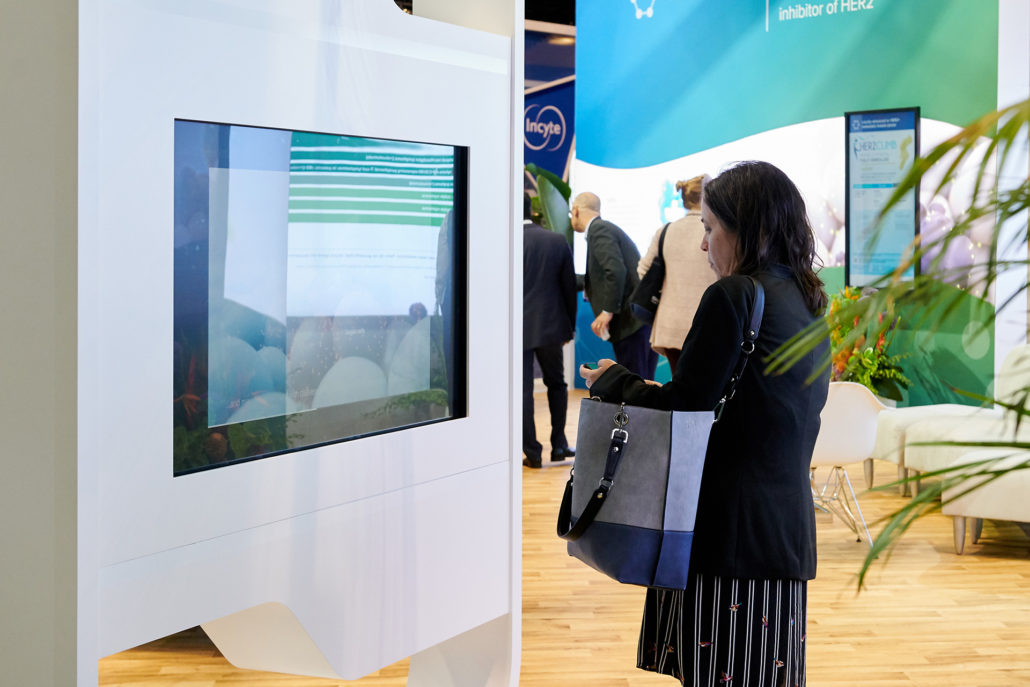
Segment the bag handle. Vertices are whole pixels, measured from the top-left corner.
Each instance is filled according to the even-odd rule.
[[[604,473],[588,503],[574,525],[571,522],[572,498],[574,470],[570,471],[570,476],[564,491],[557,524],[557,533],[560,538],[570,541],[578,540],[593,522],[605,501],[614,483],[614,478],[629,435],[625,428],[629,420],[625,412],[625,402],[613,419],[614,425],[611,436],[611,440],[607,454]]]

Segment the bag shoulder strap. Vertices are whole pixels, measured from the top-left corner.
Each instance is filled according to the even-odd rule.
[[[749,357],[754,351],[764,313],[765,292],[762,285],[754,276],[747,275],[754,287],[748,326],[743,332],[742,340],[740,345],[741,353],[737,366],[727,385],[727,390],[717,404],[715,411],[715,421],[718,422],[721,417],[727,402],[733,398],[738,383],[746,367]]]
[[[670,223],[666,223],[662,229],[659,239],[658,250],[657,254],[659,258],[663,260],[663,250],[666,233]]]

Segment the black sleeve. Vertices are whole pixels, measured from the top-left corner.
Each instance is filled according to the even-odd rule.
[[[603,400],[659,409],[696,411],[714,409],[724,392],[740,357],[744,329],[748,322],[748,305],[750,298],[739,282],[729,282],[740,278],[731,277],[712,284],[703,295],[683,346],[676,373],[671,381],[661,386],[646,383],[638,376],[618,365],[612,366],[593,383],[590,392]]]
[[[590,297],[596,311],[602,310],[615,314],[622,310],[622,300],[626,274],[626,266],[622,256],[622,251],[615,233],[604,224],[594,227],[589,238],[591,254],[599,266],[599,270],[590,274],[591,286]]]
[[[577,282],[574,270],[572,251],[567,242],[563,241],[565,251],[563,255],[559,279],[560,281],[561,297],[568,315],[569,323],[573,331],[575,330],[577,310]]]

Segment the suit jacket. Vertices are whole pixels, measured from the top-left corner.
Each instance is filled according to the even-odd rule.
[[[636,245],[621,228],[598,217],[591,222],[587,231],[587,265],[584,280],[584,289],[595,317],[603,311],[612,312],[613,318],[609,325],[611,341],[618,341],[631,335],[643,326],[642,322],[633,317],[628,306],[628,299],[638,284],[637,267],[640,255]]]
[[[543,346],[560,345],[572,339],[576,316],[576,287],[572,251],[565,238],[534,223],[526,223],[524,227],[524,291],[523,328],[524,350],[534,349]]]
[[[657,349],[681,349],[703,293],[716,279],[707,259],[707,255],[700,247],[704,232],[699,213],[695,211],[682,218],[672,222],[668,226],[662,252],[666,268],[661,298],[652,327],[650,344]],[[661,228],[656,232],[648,249],[638,265],[637,274],[642,278],[657,254]]]
[[[763,360],[782,343],[816,319],[806,308],[799,288],[787,267],[775,266],[754,276],[763,284],[766,294],[765,310],[756,347],[720,420],[714,425],[709,441],[701,485],[690,566],[693,572],[741,578],[776,579],[813,579],[817,570],[814,510],[809,480],[809,467],[828,388],[828,371],[821,372],[813,384],[805,381],[829,354],[825,343],[782,375],[765,376]],[[591,392],[605,400],[670,410],[706,410],[714,408],[727,386],[739,356],[743,330],[748,321],[753,285],[745,276],[731,276],[719,280],[704,292],[673,379],[662,387],[648,385],[621,366],[612,366],[592,385]]]

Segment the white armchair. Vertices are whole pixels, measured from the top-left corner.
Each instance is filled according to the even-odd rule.
[[[907,429],[905,451],[907,468],[915,477],[912,490],[917,494],[921,487],[920,474],[945,468],[962,461],[962,457],[975,449],[969,446],[946,445],[940,442],[1017,441],[1030,441],[1030,420],[1021,421],[1017,432],[1014,413],[1003,414],[999,411],[998,415],[986,415],[982,414],[964,418],[958,421],[953,418],[934,418],[915,423]]]
[[[940,419],[951,422],[980,414],[993,415],[995,410],[957,404],[935,404],[931,405],[889,409],[879,415],[874,449],[871,454],[872,458],[896,464],[898,481],[904,479],[910,475],[906,460],[907,431],[913,424],[933,419]],[[872,459],[867,465],[865,474],[867,486],[872,486],[874,471]],[[904,496],[909,495],[909,484],[906,482],[899,485],[899,493]]]
[[[829,385],[827,401],[821,413],[821,424],[813,454],[810,474],[814,501],[817,508],[837,516],[856,534],[857,540],[861,541],[863,530],[870,545],[872,541],[853,486],[843,465],[866,461],[872,454],[875,442],[878,416],[885,407],[866,386],[850,382],[834,382]],[[815,471],[818,466],[830,466],[830,473],[820,490],[815,486]]]
[[[983,483],[985,478],[976,478],[944,490],[942,512],[952,517],[956,553],[963,554],[967,524],[971,524],[971,539],[974,544],[979,540],[982,530],[983,519],[1015,521],[1030,533],[1030,500],[1026,499],[1030,491],[1030,468],[1010,472],[967,493],[970,487],[979,482]],[[997,460],[990,464],[990,469],[1023,465],[1030,459],[1030,452],[1001,448],[968,451],[957,458],[953,464],[967,464],[985,460]]]
[[[986,408],[956,404],[936,404],[888,410],[879,415],[876,441],[872,457],[898,465],[898,480],[921,471],[933,469],[935,465],[945,465],[931,456],[928,451],[911,445],[923,441],[948,440],[945,434],[958,432],[964,437],[976,436],[975,432],[982,432],[989,436],[996,435],[1003,430],[1004,412],[999,408]],[[1030,385],[1030,345],[1024,344],[1011,350],[1003,362],[995,383],[995,398],[1012,401],[1018,398],[1022,389]],[[871,463],[866,470],[867,483],[871,487],[872,473]],[[945,459],[953,460],[964,451],[952,451]],[[903,496],[908,494],[908,482],[898,487]],[[920,430],[912,431],[916,426],[928,423]],[[968,430],[958,430],[968,422]]]

